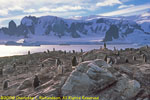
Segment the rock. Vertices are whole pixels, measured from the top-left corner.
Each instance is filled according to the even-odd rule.
[[[84,72],[84,70],[88,69],[87,65],[93,61],[85,61],[81,63],[77,66],[77,70],[80,72]]]
[[[110,68],[111,66],[104,61],[100,59],[97,59],[93,61],[93,63],[100,67],[106,68]]]
[[[48,96],[50,97],[54,96],[52,97],[57,97],[58,93],[58,88],[53,88],[51,89],[46,89],[43,93],[43,94]]]
[[[45,89],[43,88],[49,87],[54,84],[54,81],[52,80],[49,81],[43,84],[36,88],[36,90]]]
[[[20,94],[24,94],[24,91],[22,90],[17,90],[15,94],[17,96],[22,95]]]
[[[145,65],[136,66],[140,68],[135,72],[134,71],[133,77],[138,80],[138,81],[146,86],[150,84],[150,68],[149,64],[143,64]]]
[[[144,60],[145,55],[146,54],[141,54],[141,55]]]
[[[9,65],[5,66],[4,65],[3,73],[6,74],[11,74],[16,71],[15,70],[13,67],[14,66]]]
[[[120,66],[119,68],[120,72],[125,73],[129,75],[132,75],[132,71],[131,70],[130,71],[128,67],[124,66]]]
[[[9,86],[9,89],[14,88],[16,89],[20,84],[21,83],[14,83],[14,84]]]
[[[103,58],[105,54],[101,53],[98,54],[94,51],[96,50],[92,50],[88,52],[85,52],[83,55],[84,62],[85,61],[89,61],[90,60],[97,59],[97,58],[102,56]],[[95,53],[94,54],[94,52],[95,52]]]
[[[119,92],[121,96],[125,96],[123,97],[127,99],[128,98],[129,99],[134,97],[139,93],[140,89],[141,86],[139,82],[135,80],[131,80],[127,78],[123,77],[125,78],[122,78],[117,82],[115,90]]]
[[[149,100],[149,98],[145,98],[142,100]]]
[[[106,89],[102,91],[98,94],[95,96],[99,96],[100,94],[101,100],[136,100],[135,98],[139,93],[141,90],[141,86],[138,81],[129,79],[129,77],[127,75],[123,74],[118,80],[116,83],[117,84],[111,85],[112,86],[106,88]]]
[[[125,57],[119,57],[118,55],[117,60],[117,64],[122,64],[126,62],[126,60],[129,60],[124,58]]]
[[[23,82],[22,82],[18,88],[18,90],[22,90],[26,88],[32,87],[32,79],[30,78],[25,79]]]
[[[63,85],[62,90],[63,95],[80,95],[87,94],[87,93],[89,89],[90,85],[93,85],[91,84],[95,82],[92,82],[86,74],[83,74],[80,72],[73,71],[73,74],[79,75],[77,76],[71,75],[65,84]]]
[[[135,100],[144,100],[142,98],[138,98]]]
[[[63,76],[65,77],[61,77],[60,84],[59,82],[60,86],[64,85],[65,81],[66,81],[67,77]]]
[[[117,64],[117,59],[115,59],[114,64]]]
[[[61,89],[63,95],[69,95],[78,96],[87,95],[91,93],[99,91],[105,88],[109,85],[115,82],[116,81],[116,77],[112,75],[112,73],[108,70],[106,69],[110,67],[105,61],[98,59],[97,60],[91,61],[87,61],[82,63],[78,65],[76,70],[74,70],[68,78],[67,80]]]
[[[83,62],[83,60],[82,56],[80,56],[78,61],[79,63]]]

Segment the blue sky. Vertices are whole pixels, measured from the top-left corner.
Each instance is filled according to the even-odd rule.
[[[94,15],[113,16],[120,16],[120,15],[124,16],[140,14],[145,12],[148,10],[150,10],[150,0],[0,0],[0,27],[4,26],[8,26],[7,25],[10,20],[14,20],[18,25],[20,21],[24,16],[32,15],[35,16],[41,16],[50,15],[62,17],[67,18],[69,18],[73,16],[85,16]]]

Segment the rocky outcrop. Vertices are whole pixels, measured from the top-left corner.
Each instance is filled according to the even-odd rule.
[[[114,84],[112,83],[116,82],[116,78],[113,74],[112,76],[112,73],[107,69],[112,66],[110,66],[105,62],[101,60],[97,60],[93,61],[90,61],[84,62],[79,65],[75,71],[73,71],[62,88],[62,94],[65,95],[75,95],[79,96],[83,95],[87,95],[93,92],[99,91],[105,88],[109,85]]]
[[[112,39],[118,39],[119,37],[119,30],[116,25],[111,25],[109,29],[106,33],[105,37],[103,41],[112,41]]]
[[[101,100],[125,100],[130,99],[134,97],[139,93],[141,86],[139,82],[135,80],[130,79],[127,75],[118,73],[115,69],[104,61],[100,59],[97,59],[93,61],[86,61],[78,65],[76,69],[70,75],[65,83],[61,89],[63,95],[66,96],[99,96],[99,95],[101,96]],[[113,96],[110,94],[114,94]],[[117,98],[119,99],[116,99]]]
[[[129,99],[134,97],[139,93],[141,86],[139,82],[135,80],[131,80],[125,77],[123,77],[117,82],[115,90],[120,93],[121,96],[125,98],[128,98]]]

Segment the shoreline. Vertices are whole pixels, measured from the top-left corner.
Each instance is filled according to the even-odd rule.
[[[54,47],[57,51],[62,50],[60,51],[65,51],[70,52],[68,51],[77,50],[75,51],[80,52],[80,49],[83,49],[83,51],[87,51],[86,52],[94,49],[98,49],[104,46],[102,45],[104,44],[99,44],[101,45],[49,45],[33,46],[19,46],[9,45],[11,46],[5,45],[0,45],[2,49],[3,48],[4,49],[0,50],[1,54],[0,57],[11,56],[23,55],[27,54],[27,51],[31,51],[32,53],[45,52],[43,51],[48,50],[52,51]],[[107,44],[107,47],[112,50],[114,49],[114,47],[119,50],[119,49],[132,48],[130,47],[135,48],[139,48],[143,46],[139,46],[132,44],[115,44],[117,45],[111,44]],[[10,53],[8,53],[6,52],[10,52]],[[11,50],[11,52],[10,51],[8,50]],[[6,55],[4,54],[6,53]]]
[[[62,44],[67,45],[102,45],[105,43],[103,42],[82,42],[84,43],[80,42],[79,43],[77,42],[73,42],[69,43],[44,43],[46,44],[42,43],[39,45],[37,46],[44,45],[64,45]],[[126,44],[134,45],[135,44],[139,45],[142,43],[127,43],[121,42],[123,43],[119,42],[114,43],[116,42],[104,42],[107,43],[109,45],[128,45]],[[0,45],[13,46],[27,46],[25,45],[20,45],[22,44],[18,45],[13,44],[7,45],[4,43],[0,43]],[[33,46],[31,45],[26,45],[29,46]],[[32,45],[35,46],[37,45]],[[149,44],[150,44],[150,43],[149,42]],[[144,44],[143,43],[143,45],[144,45]]]

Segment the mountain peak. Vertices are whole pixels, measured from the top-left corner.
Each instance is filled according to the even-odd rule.
[[[17,27],[15,22],[12,20],[9,22],[9,24],[8,28],[12,31],[14,31],[16,28]]]

